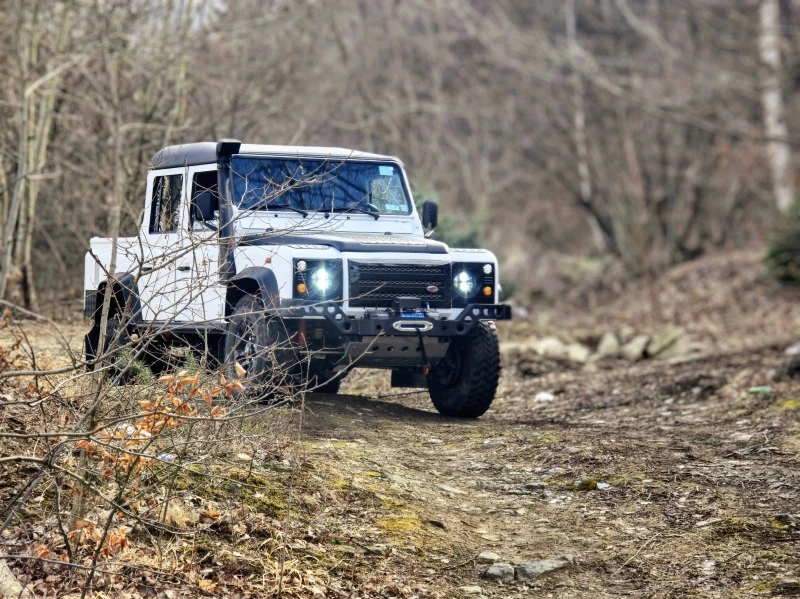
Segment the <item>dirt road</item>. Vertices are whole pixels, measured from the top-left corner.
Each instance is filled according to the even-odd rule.
[[[303,437],[310,462],[325,470],[338,489],[351,491],[347,508],[333,509],[340,519],[328,541],[345,545],[343,561],[330,573],[351,588],[384,587],[392,579],[422,595],[457,596],[479,592],[496,597],[683,597],[689,595],[720,597],[770,595],[780,582],[800,575],[800,385],[797,381],[770,382],[768,376],[785,359],[776,348],[672,366],[650,363],[593,372],[569,371],[526,379],[507,367],[494,409],[477,421],[446,420],[435,414],[425,394],[400,394],[386,387],[385,377],[362,371],[351,374],[343,388],[348,397],[321,397],[308,400]],[[564,558],[564,567],[530,581],[499,583],[483,577],[488,565],[475,562],[481,551],[494,551],[502,562]],[[552,393],[553,401],[535,401],[538,392]]]

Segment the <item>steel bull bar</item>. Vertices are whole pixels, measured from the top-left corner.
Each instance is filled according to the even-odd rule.
[[[383,312],[377,313],[367,312],[363,318],[355,318],[347,315],[336,302],[315,302],[307,300],[282,299],[278,313],[282,318],[313,319],[324,319],[336,328],[342,336],[376,336],[382,334],[390,336],[401,336],[452,337],[468,335],[482,320],[509,320],[511,316],[511,307],[504,304],[470,304],[464,307],[456,319],[440,319],[434,311],[429,312],[423,309],[407,312]]]

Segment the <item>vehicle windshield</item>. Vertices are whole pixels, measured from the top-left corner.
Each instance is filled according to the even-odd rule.
[[[343,212],[350,211],[378,215],[405,215],[411,212],[410,203],[398,164],[338,159],[274,158],[254,157],[239,155],[233,157],[231,161],[233,201],[242,210],[292,210],[298,212]]]

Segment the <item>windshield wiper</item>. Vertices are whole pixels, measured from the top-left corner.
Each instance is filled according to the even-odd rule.
[[[280,204],[268,204],[268,209],[278,208],[279,209],[288,209],[300,214],[305,218],[308,216],[308,212],[285,203]]]
[[[333,208],[333,212],[347,212],[354,211],[362,213],[367,214],[373,217],[377,220],[380,216],[380,212],[376,209],[374,207],[370,208],[362,205],[357,204],[352,206],[346,207]]]

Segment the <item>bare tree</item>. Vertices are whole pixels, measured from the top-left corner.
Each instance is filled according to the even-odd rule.
[[[791,150],[788,139],[788,131],[785,119],[782,89],[783,73],[781,63],[781,45],[780,12],[778,0],[762,0],[759,8],[760,28],[759,47],[761,60],[763,64],[762,100],[765,133],[768,139],[767,148],[771,170],[773,187],[776,204],[779,211],[787,214],[794,202],[794,197],[791,174]]]

